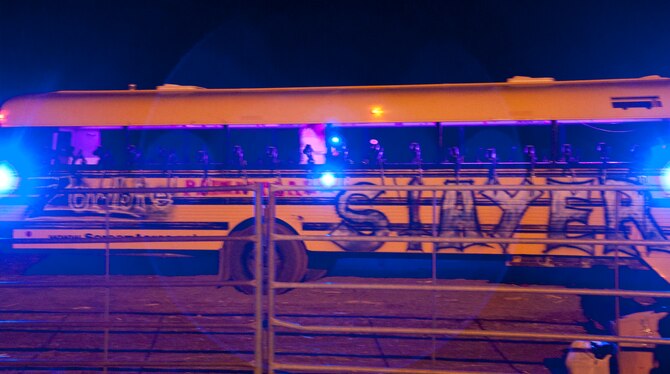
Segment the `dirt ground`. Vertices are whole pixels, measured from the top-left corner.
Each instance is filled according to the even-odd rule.
[[[250,372],[254,358],[254,296],[243,294],[231,287],[217,287],[208,282],[217,282],[215,275],[194,276],[112,275],[113,288],[98,287],[104,276],[38,274],[17,276],[9,274],[0,286],[0,370],[19,373],[56,372],[81,373],[109,371],[138,372],[212,372],[223,373]],[[581,310],[579,297],[573,295],[496,292],[454,292],[342,289],[296,289],[276,297],[275,314],[280,321],[306,326],[436,328],[485,331],[498,330],[520,332],[585,333],[586,320]],[[460,336],[322,332],[318,333],[280,327],[276,329],[273,341],[275,364],[293,364],[361,366],[415,370],[422,369],[492,373],[564,373],[564,353],[570,343]],[[431,284],[432,280],[410,272],[393,273],[379,265],[375,268],[336,270],[318,282],[365,284]],[[441,285],[484,286],[496,284],[497,270],[486,276],[476,275],[467,280],[459,272],[435,281]],[[538,287],[531,284],[506,285],[520,289]],[[393,277],[380,278],[382,273]]]

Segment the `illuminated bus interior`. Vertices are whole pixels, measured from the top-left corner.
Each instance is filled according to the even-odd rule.
[[[493,162],[510,166],[532,162],[540,163],[567,162],[576,167],[596,163],[639,163],[641,168],[662,168],[670,158],[670,134],[666,121],[639,122],[511,126],[490,124],[472,125],[430,124],[390,124],[386,126],[358,124],[271,126],[224,126],[205,128],[138,128],[118,127],[105,129],[95,128],[2,128],[2,137],[5,141],[0,154],[0,159],[8,161],[21,172],[35,172],[49,168],[57,169],[74,165],[86,169],[129,169],[220,170],[245,168],[250,170],[303,169],[313,164],[356,169],[369,168],[438,168],[458,162],[474,167]]]

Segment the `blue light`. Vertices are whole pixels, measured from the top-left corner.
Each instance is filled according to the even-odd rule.
[[[0,162],[0,194],[10,193],[13,192],[17,185],[18,181],[17,173],[13,167],[9,164],[5,162]]]
[[[341,140],[338,136],[332,136],[330,139],[331,143],[334,144],[339,144]]]
[[[322,186],[329,187],[330,187],[334,186],[337,180],[333,173],[328,172],[324,173],[323,173],[320,179]]]
[[[670,164],[666,164],[666,166],[662,169],[660,179],[660,183],[663,189],[666,193],[666,194],[670,194]]]

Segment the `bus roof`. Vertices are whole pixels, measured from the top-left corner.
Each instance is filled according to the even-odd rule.
[[[92,127],[129,126],[302,124],[323,123],[340,124],[363,123],[399,123],[440,122],[445,124],[484,123],[493,122],[521,124],[547,121],[612,122],[670,118],[670,110],[662,103],[670,98],[670,79],[655,76],[645,78],[579,81],[556,81],[550,78],[516,77],[501,83],[445,84],[388,86],[276,88],[253,89],[207,89],[191,86],[166,85],[150,90],[62,91],[16,97],[7,101],[0,111],[1,125],[6,127],[23,126]]]

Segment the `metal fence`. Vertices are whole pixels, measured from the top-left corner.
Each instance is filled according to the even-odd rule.
[[[584,288],[560,289],[545,287],[526,289],[499,285],[479,287],[473,286],[452,286],[438,285],[436,277],[437,243],[490,243],[513,244],[547,244],[572,245],[579,244],[668,246],[665,240],[633,240],[522,238],[471,238],[463,237],[453,238],[437,237],[438,193],[449,191],[567,191],[621,192],[658,191],[662,190],[660,186],[571,186],[560,185],[538,186],[533,185],[507,186],[498,185],[390,186],[355,185],[328,189],[384,192],[395,191],[432,193],[432,236],[359,236],[347,237],[346,241],[379,242],[421,242],[433,244],[432,257],[433,268],[431,285],[363,284],[339,283],[300,283],[275,281],[274,251],[269,251],[268,334],[268,369],[270,374],[277,371],[312,372],[401,373],[424,374],[446,372],[441,370],[360,366],[347,366],[285,363],[277,360],[275,340],[277,328],[309,333],[360,334],[388,335],[457,336],[481,338],[492,338],[545,341],[569,341],[579,340],[613,342],[624,344],[670,345],[670,339],[621,335],[615,325],[616,335],[573,334],[491,330],[485,331],[462,329],[390,327],[356,327],[336,325],[298,324],[283,319],[275,313],[275,291],[279,289],[356,289],[410,291],[495,292],[615,296],[617,301],[615,305],[615,321],[619,321],[620,313],[618,301],[620,297],[642,296],[660,298],[670,298],[670,292],[660,291],[637,291],[620,289],[617,280],[614,289],[590,289]],[[274,185],[270,187],[268,210],[268,247],[273,248],[275,242],[295,240],[312,241],[334,241],[333,235],[290,235],[274,233],[273,227],[276,210],[276,197],[283,191],[306,190],[313,191],[324,190],[324,187],[302,187]],[[618,270],[620,257],[619,248],[617,245],[614,259]],[[617,196],[615,217],[619,217],[618,208],[621,204]],[[437,317],[433,314],[433,323]]]
[[[87,331],[101,333],[102,347],[88,355],[73,351],[76,356],[17,358],[0,357],[0,369],[48,369],[52,368],[92,370],[169,369],[267,373],[280,371],[301,372],[414,373],[445,373],[445,370],[344,365],[321,365],[307,362],[300,364],[283,362],[277,359],[277,330],[309,333],[423,336],[454,336],[519,340],[552,341],[594,340],[627,344],[653,344],[670,345],[670,339],[615,335],[539,333],[529,331],[491,330],[484,331],[446,328],[419,328],[400,325],[385,327],[357,327],[328,324],[300,324],[284,319],[276,310],[278,289],[349,289],[444,292],[493,292],[586,295],[623,297],[642,296],[661,298],[670,297],[669,292],[623,290],[617,286],[613,289],[590,289],[584,288],[562,289],[547,287],[524,289],[500,285],[488,286],[463,286],[441,285],[437,282],[438,243],[481,243],[482,238],[450,238],[437,236],[438,194],[447,191],[548,191],[559,190],[586,191],[658,191],[659,186],[486,186],[456,185],[434,186],[345,186],[336,188],[272,185],[268,187],[257,184],[250,186],[188,188],[142,188],[140,192],[181,193],[185,192],[250,191],[254,193],[252,210],[256,224],[254,236],[174,236],[167,238],[113,238],[108,235],[95,239],[2,239],[4,243],[25,244],[56,243],[104,243],[104,274],[83,280],[67,278],[37,280],[26,277],[7,278],[0,282],[0,290],[46,289],[99,290],[102,297],[101,318],[93,319],[88,317],[78,320],[38,317],[27,319],[24,314],[6,315],[0,324],[0,333],[10,337],[9,332],[43,331]],[[266,251],[268,261],[265,265],[264,248],[273,248],[277,241],[333,241],[333,237],[326,235],[294,235],[278,234],[274,230],[278,192],[297,190],[321,191],[350,190],[372,191],[427,192],[432,194],[432,236],[347,237],[346,241],[407,242],[432,243],[432,284],[370,284],[303,282],[276,282],[276,255],[274,251]],[[251,241],[255,243],[255,275],[267,273],[267,280],[258,276],[249,281],[232,281],[225,279],[222,262],[226,259],[222,247],[219,257],[219,272],[216,277],[204,280],[194,278],[174,280],[170,279],[135,280],[117,279],[110,273],[111,255],[110,244],[132,242],[158,242],[163,241],[185,242],[202,241]],[[240,296],[253,299],[253,311],[250,319],[225,321],[224,315],[201,319],[200,315],[174,319],[163,317],[158,320],[123,320],[113,310],[112,290],[146,288],[157,290],[179,288],[197,289],[201,288],[212,289],[232,286],[248,286],[254,290],[253,296]],[[167,359],[153,360],[129,358],[114,353],[110,343],[113,333],[135,333],[149,331],[153,334],[183,332],[206,335],[209,330],[225,331],[245,330],[253,334],[253,351],[251,360],[231,360],[223,357],[217,360]],[[540,238],[486,238],[487,243],[526,244],[612,244],[668,246],[664,240],[561,239]],[[89,189],[97,193],[120,193],[125,189]],[[106,234],[110,233],[109,214],[106,218]],[[613,260],[619,261],[618,248]],[[619,317],[618,307],[614,314]]]
[[[36,356],[44,356],[43,352],[22,347],[19,336],[39,332],[59,333],[68,332],[74,333],[92,346],[69,352],[66,348],[53,357],[41,358],[13,357],[7,354],[0,355],[0,370],[24,370],[31,369],[48,370],[59,369],[80,371],[139,370],[173,369],[182,370],[221,370],[233,372],[262,372],[263,352],[263,295],[261,278],[248,281],[234,281],[226,279],[223,262],[225,258],[223,246],[219,251],[218,274],[203,280],[192,277],[167,278],[154,277],[135,279],[111,275],[111,243],[204,242],[252,241],[259,251],[262,247],[262,225],[255,225],[255,234],[250,236],[180,236],[158,237],[114,237],[110,235],[109,199],[107,199],[107,213],[105,219],[105,235],[97,238],[35,239],[20,239],[2,238],[3,244],[51,244],[104,243],[104,274],[84,277],[76,276],[61,278],[34,279],[30,276],[4,277],[0,284],[0,291],[17,290],[46,290],[37,297],[45,298],[51,293],[60,295],[59,290],[71,290],[62,297],[74,299],[73,294],[99,289],[98,296],[102,296],[102,305],[81,307],[100,312],[81,315],[79,320],[63,320],[77,305],[65,305],[62,310],[43,312],[35,310],[6,311],[0,323],[0,339],[20,353],[37,352]],[[199,315],[168,319],[169,315],[150,321],[138,311],[131,312],[141,317],[131,321],[124,313],[111,311],[114,305],[111,295],[112,290],[126,290],[149,289],[148,295],[167,289],[215,289],[234,286],[249,286],[257,289],[253,303],[254,308],[251,320],[235,321],[225,321],[223,316],[214,319]],[[156,336],[162,334],[195,334],[204,335],[212,331],[247,331],[253,334],[253,359],[249,361],[224,359],[195,361],[187,358],[148,360],[146,356],[141,359],[127,359],[121,354],[111,355],[110,340],[113,334],[141,334],[146,333]],[[262,185],[257,185],[227,187],[161,188],[102,188],[78,189],[77,192],[102,194],[113,193],[202,193],[228,191],[248,191],[254,194],[252,207],[254,222],[261,222],[262,212]],[[88,336],[102,334],[101,341],[87,341]],[[256,263],[256,274],[262,273],[262,260]],[[152,354],[151,349],[142,348],[139,356]],[[9,337],[18,337],[13,347]]]

